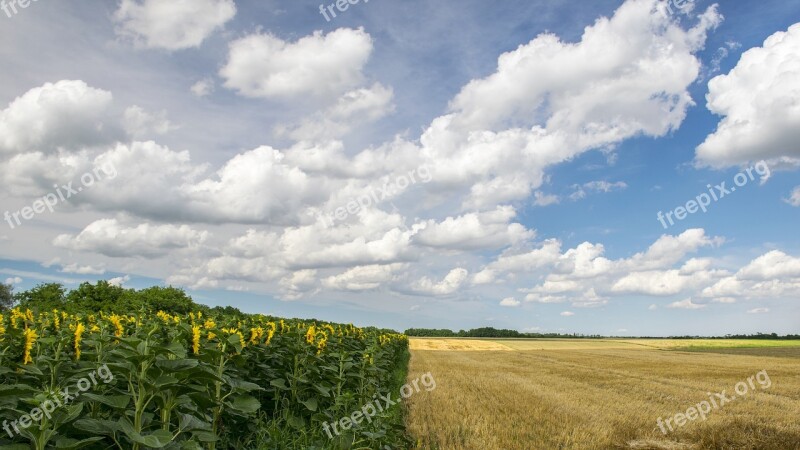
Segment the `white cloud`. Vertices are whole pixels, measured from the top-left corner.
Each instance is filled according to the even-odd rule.
[[[764,280],[794,278],[800,278],[800,258],[796,258],[786,254],[778,250],[773,250],[753,260],[746,266],[739,270],[735,277],[740,280]]]
[[[71,273],[89,275],[87,274],[98,275],[102,275],[107,271],[101,267],[96,267],[89,265],[85,265],[83,266],[76,263],[72,263],[62,266],[59,272],[67,273]]]
[[[500,306],[511,307],[516,307],[518,306],[522,303],[513,297],[509,297],[502,300],[501,300],[499,304]]]
[[[540,191],[536,191],[534,194],[534,205],[542,207],[560,203],[560,198],[556,195],[545,194]]]
[[[629,186],[624,182],[615,182],[613,183],[605,181],[593,181],[580,185],[575,185],[572,187],[576,190],[568,197],[572,200],[575,201],[585,198],[590,193],[608,193],[613,191],[626,189]]]
[[[785,202],[795,207],[800,207],[800,186],[796,186],[790,195],[789,199],[784,199]]]
[[[318,31],[295,42],[288,42],[269,34],[253,34],[237,40],[230,44],[228,61],[220,71],[221,77],[225,79],[225,87],[232,89],[245,96],[267,98],[296,98],[300,96],[309,96],[333,98],[361,84],[364,78],[362,71],[373,49],[372,38],[362,29],[341,28],[324,35]]]
[[[133,40],[135,44],[149,48],[158,48],[172,51],[197,47],[216,30],[220,28],[236,15],[236,7],[233,0],[171,0],[166,2],[157,0],[122,0],[113,17],[118,25],[116,31],[118,35]]]
[[[380,265],[358,266],[348,270],[341,274],[329,277],[323,281],[323,285],[328,288],[336,290],[349,291],[361,291],[377,289],[395,278],[395,272],[404,269],[406,265],[400,264],[395,264],[391,265]]]
[[[279,134],[285,134],[297,141],[326,141],[347,135],[356,126],[361,127],[378,120],[393,112],[395,107],[393,102],[394,94],[392,89],[384,86],[376,82],[372,87],[356,89],[345,93],[332,106],[305,119],[298,125],[283,125],[278,127]]]
[[[468,276],[468,271],[462,268],[457,268],[450,271],[441,282],[434,281],[426,276],[414,283],[413,290],[419,294],[443,296],[453,294],[461,287]]]
[[[48,83],[30,90],[10,103],[6,109],[0,111],[0,153],[12,153],[33,152],[54,153],[58,148],[76,149],[110,142],[115,136],[114,130],[104,125],[112,100],[112,93],[90,87],[83,81],[63,80],[55,83]]]
[[[608,298],[598,295],[594,288],[591,288],[583,294],[572,299],[572,306],[576,308],[594,308],[604,306],[609,302]]]
[[[735,68],[726,75],[717,76],[709,82],[707,105],[710,111],[723,117],[716,130],[696,149],[698,163],[714,166],[730,166],[764,159],[784,157],[800,157],[800,148],[796,145],[800,137],[800,110],[796,106],[800,101],[800,24],[795,24],[785,32],[778,32],[766,39],[762,47],[752,48],[743,54]]]
[[[519,223],[510,223],[516,216],[515,208],[508,206],[501,206],[493,211],[467,214],[459,217],[450,217],[439,223],[433,220],[417,225],[421,229],[415,234],[414,243],[430,247],[465,250],[488,249],[503,248],[533,238],[536,234]]]
[[[676,309],[682,309],[693,310],[702,309],[707,306],[703,304],[697,304],[693,302],[691,298],[687,298],[687,299],[680,301],[675,302],[668,305],[667,308]]]
[[[164,135],[175,128],[167,118],[167,114],[165,110],[155,114],[149,113],[142,108],[134,105],[126,109],[124,113],[124,126],[129,135],[137,139],[154,135]]]
[[[113,278],[107,281],[111,285],[122,287],[125,283],[129,282],[131,278],[129,275],[125,275],[125,276]]]
[[[283,291],[283,298],[289,300],[294,300],[317,290],[318,278],[317,271],[312,269],[307,269],[294,272],[294,273],[281,279],[280,286]]]
[[[136,257],[155,258],[164,256],[170,252],[184,249],[195,248],[200,245],[209,237],[209,233],[205,231],[197,231],[186,225],[153,225],[145,223],[134,227],[126,227],[115,219],[105,219],[96,221],[89,225],[77,236],[59,235],[52,244],[58,247],[87,252],[99,253],[111,257]]]
[[[6,279],[4,284],[9,285],[14,285],[21,284],[24,280],[20,277],[11,277]]]
[[[209,95],[214,92],[215,86],[214,80],[211,78],[205,78],[198,81],[191,86],[190,90],[195,96],[200,97],[204,97]]]
[[[756,308],[747,311],[748,314],[760,314],[769,313],[771,309],[767,308]]]
[[[562,316],[565,317],[571,317],[575,315],[575,313],[569,311],[565,311],[559,314]]]

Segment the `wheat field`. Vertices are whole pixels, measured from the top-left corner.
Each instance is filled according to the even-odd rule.
[[[756,342],[693,341],[693,351],[674,350],[687,345],[667,340],[465,340],[411,339],[410,378],[430,371],[438,381],[436,391],[409,398],[408,425],[418,449],[763,449],[788,450],[800,448],[800,348],[795,344],[767,343],[771,348],[759,349]],[[746,394],[710,411],[706,420],[696,419],[663,434],[656,420],[670,418],[724,390],[730,398],[737,384],[765,370],[770,385],[754,383]],[[452,348],[471,346],[479,349],[465,350]]]

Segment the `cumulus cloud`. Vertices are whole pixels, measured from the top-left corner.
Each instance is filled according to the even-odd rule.
[[[489,76],[469,82],[450,104],[451,113],[434,120],[421,139],[421,152],[437,170],[434,184],[452,190],[459,185],[466,191],[462,209],[481,209],[525,199],[543,183],[545,169],[593,149],[607,149],[628,138],[639,135],[662,136],[679,126],[693,102],[687,89],[698,76],[701,65],[695,54],[704,44],[706,34],[722,20],[714,6],[701,14],[697,25],[687,30],[658,11],[656,0],[635,0],[624,3],[611,18],[601,18],[586,29],[578,43],[565,43],[552,34],[542,34],[532,41],[500,56],[496,71]],[[599,65],[594,55],[601,53],[607,55]]]
[[[787,31],[776,33],[766,39],[762,47],[752,48],[744,53],[736,66],[728,74],[715,77],[709,83],[707,106],[710,111],[723,117],[714,133],[708,136],[696,151],[698,163],[718,167],[734,165],[765,159],[784,157],[800,158],[800,148],[796,145],[800,137],[800,110],[797,106],[800,101],[800,24],[794,24]]]
[[[270,34],[252,34],[230,43],[228,62],[220,69],[220,76],[225,79],[224,86],[248,97],[288,99],[306,96],[334,98],[359,85],[364,79],[362,71],[373,49],[372,38],[362,29],[341,28],[326,34],[316,32],[295,42],[288,42]]]
[[[501,306],[510,307],[516,307],[521,305],[521,302],[517,300],[513,297],[507,297],[500,301],[499,305]]]
[[[575,313],[569,311],[565,311],[559,314],[563,317],[571,317],[575,315]]]
[[[461,268],[457,268],[452,270],[446,275],[442,281],[437,282],[427,277],[424,277],[413,284],[413,290],[419,294],[440,296],[454,294],[464,283],[468,276],[468,270]]]
[[[236,7],[233,0],[172,0],[167,2],[156,0],[122,0],[114,15],[117,26],[116,31],[119,36],[133,41],[136,45],[148,48],[158,48],[172,51],[198,47],[214,32],[234,17],[236,13]]]
[[[154,258],[163,256],[172,251],[197,247],[209,237],[209,233],[205,231],[197,231],[186,225],[153,225],[145,223],[134,227],[127,227],[114,219],[104,219],[93,222],[77,235],[60,235],[52,242],[55,246],[72,250],[97,253],[112,257],[137,257]]]
[[[54,83],[48,83],[30,90],[10,103],[6,109],[0,111],[0,153],[26,153],[33,152],[52,153],[61,148],[75,150],[87,146],[93,146],[111,142],[116,136],[112,127],[106,125],[106,118],[113,99],[110,92],[88,86],[85,82],[78,80],[64,80]]]
[[[344,93],[332,106],[309,117],[304,119],[298,125],[280,125],[277,130],[279,134],[288,136],[297,141],[325,141],[342,137],[348,134],[356,125],[360,127],[380,119],[394,111],[393,90],[378,83],[368,88],[360,88]]]
[[[125,283],[129,282],[131,278],[129,275],[124,275],[126,276],[111,278],[113,279],[107,280],[110,285],[122,287]]]
[[[374,290],[379,288],[392,280],[396,277],[395,273],[407,267],[403,264],[393,264],[391,265],[381,265],[359,266],[348,270],[338,275],[330,276],[322,282],[324,286],[335,290],[348,291],[357,291]]]
[[[464,250],[503,248],[535,237],[535,232],[527,229],[519,223],[511,223],[517,214],[511,206],[501,206],[494,210],[482,213],[472,213],[457,217],[449,217],[442,222],[430,221],[416,225],[421,229],[415,234],[414,241],[417,244],[435,248],[442,248]]]
[[[706,305],[694,303],[691,298],[688,298],[683,300],[672,303],[667,306],[667,308],[674,309],[682,309],[693,310],[702,309],[706,307]]]

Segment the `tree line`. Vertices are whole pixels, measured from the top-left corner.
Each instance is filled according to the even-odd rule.
[[[81,311],[111,312],[118,311],[136,311],[142,309],[153,311],[162,311],[172,314],[186,314],[197,310],[217,311],[221,313],[244,315],[238,309],[230,307],[221,307],[211,308],[196,303],[181,289],[173,287],[152,287],[140,290],[125,288],[103,281],[93,284],[86,281],[70,291],[60,283],[42,283],[28,290],[14,293],[12,285],[0,284],[0,312],[16,307],[43,312],[55,309],[68,312]]]
[[[515,330],[505,329],[496,329],[489,326],[475,329],[455,331],[447,329],[436,329],[412,328],[405,331],[406,335],[413,337],[448,337],[455,338],[459,337],[486,338],[549,338],[572,339],[596,339],[605,338],[609,336],[574,334],[546,333],[523,333]],[[781,335],[774,333],[757,333],[755,334],[731,334],[716,337],[702,336],[669,336],[668,339],[749,339],[771,340],[786,339],[795,340],[800,339],[800,335],[795,334]],[[639,337],[624,337],[628,339],[664,339],[664,337],[652,337],[643,336]]]

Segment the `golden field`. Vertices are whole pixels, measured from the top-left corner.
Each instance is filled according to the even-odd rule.
[[[496,340],[411,338],[412,353],[409,378],[430,371],[438,382],[435,391],[408,399],[408,427],[419,449],[718,449],[800,449],[800,341],[645,340],[621,339],[595,340]],[[698,418],[664,435],[656,420],[670,418],[724,390],[731,398],[736,384],[766,369],[771,385],[766,389],[756,381],[748,393],[709,412],[705,421]]]

